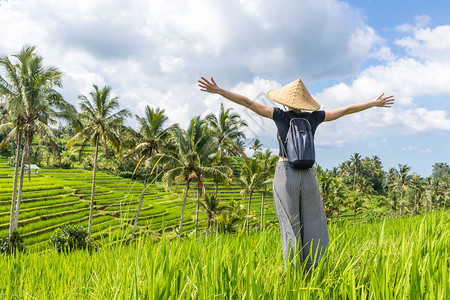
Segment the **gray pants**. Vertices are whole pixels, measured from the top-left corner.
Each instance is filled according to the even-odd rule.
[[[286,268],[288,260],[292,260],[297,254],[302,262],[306,262],[306,268],[308,269],[319,262],[328,244],[329,240],[325,214],[315,173],[313,168],[302,170],[291,168],[287,161],[281,161],[277,163],[273,184],[273,197],[276,211],[279,221],[285,265]],[[296,266],[296,259],[293,264]]]

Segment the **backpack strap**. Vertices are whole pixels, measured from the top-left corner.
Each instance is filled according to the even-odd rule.
[[[281,146],[282,151],[282,155],[286,158],[288,158],[287,152],[283,142],[282,141],[280,136],[278,132],[277,133],[277,137]]]

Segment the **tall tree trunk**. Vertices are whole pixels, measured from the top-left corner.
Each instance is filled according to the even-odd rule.
[[[212,235],[216,229],[216,213],[212,211],[211,212],[211,219],[209,225],[209,232],[210,230]]]
[[[209,215],[208,215],[207,224],[206,233],[205,231],[206,237],[206,238],[208,237],[208,233],[210,229],[211,225],[211,219]],[[208,214],[208,209],[206,207],[205,209],[207,212]]]
[[[195,237],[197,237],[198,221],[199,204],[200,194],[200,186],[197,186],[197,194],[196,209],[195,226]]]
[[[252,193],[250,190],[249,195],[248,210],[246,224],[246,232],[248,235],[249,231],[249,219],[248,217],[250,214],[251,201],[252,197]]]
[[[261,230],[262,232],[263,228],[263,224],[264,212],[264,207],[265,193],[265,189],[264,187],[262,194],[261,212],[260,231]]]
[[[430,203],[429,210],[431,213],[432,209],[432,205],[433,189],[431,182],[430,184]]]
[[[186,202],[188,194],[189,189],[190,179],[188,179],[186,183],[186,189],[183,203],[182,208],[182,210],[180,222],[178,236],[177,238],[179,239],[181,238],[182,228],[184,216]]]
[[[107,143],[105,135],[103,135],[103,148],[104,152],[107,162],[109,161],[109,154],[108,152]]]
[[[418,212],[418,206],[417,193],[415,193],[414,206],[414,214],[417,214]]]
[[[14,223],[12,231],[13,232],[18,229],[18,226],[19,218],[21,201],[23,186],[24,169],[25,165],[26,158],[28,154],[29,148],[29,143],[30,143],[28,135],[26,135],[25,142],[23,150],[21,162],[20,175],[18,193],[15,212]]]
[[[400,207],[400,219],[402,216],[402,211],[403,205],[402,207],[403,203],[402,201],[403,195],[403,189],[401,186],[401,196],[399,205]]]
[[[18,130],[17,139],[16,157],[15,164],[15,169],[14,178],[13,189],[11,207],[10,217],[9,234],[11,236],[13,231],[14,225],[14,217],[16,201],[17,193],[17,188],[19,173],[19,163],[20,153],[21,139],[21,135]]]
[[[27,148],[27,153],[28,171],[28,181],[31,182],[31,146],[33,137],[31,136],[27,138],[29,139],[29,140]]]
[[[144,180],[143,190],[141,195],[139,205],[137,210],[135,219],[132,233],[131,237],[130,242],[133,242],[135,235],[136,230],[139,216],[143,202],[143,201],[145,194],[147,181],[149,169],[147,165],[146,170],[146,172]]]
[[[91,235],[92,223],[93,214],[94,202],[95,186],[96,176],[97,166],[98,152],[99,142],[97,139],[96,143],[96,147],[94,157],[94,162],[93,175],[91,191],[90,210],[89,214],[88,233],[88,237],[89,239]]]

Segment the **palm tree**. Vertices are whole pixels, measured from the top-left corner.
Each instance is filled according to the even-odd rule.
[[[442,178],[445,176],[449,176],[450,174],[450,166],[446,163],[434,163],[432,167],[432,177],[437,179],[438,178]]]
[[[360,191],[356,190],[351,192],[347,200],[347,207],[353,211],[353,216],[354,226],[356,222],[356,216],[358,212],[364,210],[366,207],[365,203]]]
[[[396,190],[394,190],[388,197],[384,197],[384,196],[381,197],[379,202],[379,206],[388,206],[391,211],[391,218],[394,218],[394,212],[396,212],[398,211],[400,207],[400,203],[398,198],[399,196],[399,192]]]
[[[244,220],[248,220],[248,218],[252,216],[246,215],[246,214],[244,205],[235,200],[231,200],[224,210],[217,214],[216,218],[220,228],[225,232],[231,232],[235,231],[236,227],[241,224]]]
[[[353,171],[353,190],[357,189],[356,188],[356,180],[358,173],[359,168],[360,170],[361,164],[361,155],[357,153],[356,153],[350,157],[350,164],[351,168]]]
[[[215,197],[218,197],[219,184],[223,184],[228,187],[231,183],[233,178],[233,172],[229,172],[230,176],[226,177],[221,176],[220,174],[217,176],[213,176],[212,179],[214,183],[215,187]],[[225,165],[227,166],[231,166],[231,159],[229,156],[221,155],[220,150],[221,149],[217,149],[217,150],[213,157],[213,161],[212,164],[214,165],[221,166]]]
[[[394,184],[396,188],[400,190],[400,216],[402,216],[402,209],[404,205],[403,196],[404,198],[404,193],[411,185],[412,175],[408,174],[411,169],[409,166],[399,164],[399,170],[395,170],[394,177]]]
[[[89,94],[91,99],[83,95],[78,97],[81,102],[81,112],[79,116],[82,126],[81,128],[77,128],[76,134],[67,142],[66,149],[72,146],[78,141],[83,141],[80,151],[80,158],[85,144],[89,141],[95,146],[92,184],[91,193],[88,232],[88,237],[91,237],[92,219],[93,215],[94,199],[98,154],[99,146],[101,143],[106,158],[109,159],[108,148],[108,143],[111,143],[113,149],[118,151],[120,144],[120,137],[117,133],[117,130],[122,127],[126,118],[130,116],[130,112],[126,109],[118,110],[119,106],[118,97],[111,97],[111,88],[106,86],[100,90],[97,85],[93,85],[94,91]]]
[[[411,181],[411,185],[410,185],[414,194],[414,198],[413,207],[414,207],[413,211],[416,215],[419,211],[419,206],[420,200],[424,191],[425,191],[425,187],[426,183],[424,177],[423,179],[420,175],[414,174],[413,173]]]
[[[10,129],[10,131],[0,144],[1,149],[12,141],[16,141],[15,163],[15,167],[13,187],[10,215],[9,235],[11,236],[14,230],[14,224],[16,201],[17,193],[17,189],[19,174],[19,160],[21,149],[23,130],[23,124],[20,116],[16,116],[16,118],[10,122],[0,125],[1,130]]]
[[[10,113],[8,109],[8,106],[6,102],[6,98],[1,92],[1,87],[0,89],[0,125],[3,124],[8,121],[10,117]],[[0,77],[1,79],[1,75]]]
[[[168,119],[168,117],[164,114],[166,110],[157,108],[155,109],[146,106],[145,111],[145,117],[136,116],[140,126],[137,139],[140,143],[135,147],[135,152],[139,153],[141,160],[146,159],[145,167],[146,171],[145,172],[144,183],[134,223],[131,239],[131,243],[134,239],[138,220],[145,194],[150,164],[148,160],[152,157],[153,153],[159,150],[164,144],[168,136],[168,129],[163,128]]]
[[[271,149],[267,149],[263,152],[257,152],[255,158],[258,160],[262,170],[266,170],[263,175],[262,192],[261,207],[260,226],[260,230],[263,230],[264,210],[264,205],[266,190],[267,186],[272,183],[272,178],[270,178],[273,174],[278,160],[278,156],[272,155]]]
[[[238,138],[234,143],[233,147],[230,149],[228,149],[227,154],[231,156],[240,156],[244,158],[245,159],[247,159],[247,157],[245,153],[242,149],[245,149],[246,145],[244,138]]]
[[[439,198],[442,208],[447,209],[448,207],[449,200],[450,196],[450,175],[446,175],[442,177],[442,182],[440,191],[442,192],[443,196]]]
[[[384,188],[387,189],[387,195],[390,196],[392,192],[396,190],[395,184],[397,173],[396,169],[394,168],[390,168],[388,172],[386,173],[386,177],[384,185]]]
[[[251,203],[253,194],[256,189],[264,183],[265,179],[265,170],[262,169],[261,166],[256,158],[249,158],[243,162],[241,173],[238,179],[239,182],[244,189],[240,191],[242,195],[243,193],[244,199],[248,196],[248,209],[247,214],[250,215]],[[246,232],[249,233],[249,221],[247,217],[246,224]]]
[[[252,140],[252,145],[248,148],[251,149],[254,151],[254,155],[255,155],[261,150],[263,145],[261,144],[260,140],[256,138]]]
[[[207,232],[211,229],[215,230],[216,224],[215,226],[216,216],[217,214],[222,212],[228,208],[224,206],[220,206],[220,199],[216,194],[212,193],[205,193],[204,198],[200,200],[201,205],[203,206],[206,212],[207,216],[208,223]]]
[[[318,179],[319,187],[321,192],[322,200],[324,206],[325,212],[327,219],[330,219],[332,215],[338,216],[341,211],[345,197],[345,193],[346,187],[343,183],[341,178],[333,177],[330,171],[324,171],[319,165],[316,170],[316,174]]]
[[[242,127],[248,126],[247,122],[240,118],[239,114],[231,112],[234,109],[230,108],[226,110],[221,102],[219,113],[218,115],[210,114],[205,117],[217,141],[218,146],[220,155],[224,155],[232,149],[240,154],[245,158],[245,153],[243,152],[242,147],[238,142],[245,138],[244,133],[239,129]]]
[[[445,198],[448,193],[448,191],[446,194],[446,181],[448,181],[448,176],[436,177],[430,176],[432,177],[427,178],[429,190],[429,210],[430,212],[433,208],[433,207],[437,206],[442,203],[445,203]]]
[[[14,56],[20,62],[13,64],[7,56],[0,59],[0,64],[5,70],[6,78],[0,77],[0,89],[1,93],[8,103],[8,109],[11,115],[13,122],[9,125],[16,130],[12,135],[20,148],[22,132],[24,132],[25,138],[20,169],[20,176],[15,209],[11,209],[12,221],[12,227],[10,224],[10,231],[16,230],[18,226],[22,193],[24,170],[24,166],[27,160],[30,165],[30,149],[33,138],[37,133],[42,138],[47,137],[51,145],[59,157],[59,151],[55,142],[56,137],[52,129],[49,125],[57,125],[56,119],[64,119],[69,120],[73,118],[75,111],[74,107],[66,102],[61,95],[54,87],[62,87],[61,80],[62,74],[56,67],[43,67],[43,58],[35,53],[35,46],[31,47],[23,48],[20,53]],[[19,151],[16,151],[16,166],[12,200],[12,207],[14,207],[15,197],[17,187],[18,165],[18,161]]]
[[[371,170],[370,170],[373,188],[376,192],[381,193],[382,193],[383,189],[383,182],[386,174],[385,173],[382,166],[381,159],[377,156],[376,155],[372,157],[371,162]]]
[[[166,149],[164,154],[159,154],[154,157],[153,161],[160,159],[164,169],[167,170],[163,178],[167,185],[171,186],[175,180],[185,180],[185,191],[178,233],[178,238],[181,238],[186,202],[191,182],[194,178],[197,182],[198,189],[204,190],[203,181],[203,176],[212,177],[229,177],[232,172],[231,168],[227,166],[219,166],[213,164],[213,157],[218,146],[215,139],[210,130],[208,130],[206,121],[197,117],[192,119],[188,128],[186,131],[177,126],[173,126],[171,130],[171,139],[174,145],[171,149]],[[195,234],[197,234],[198,216],[198,209],[200,193],[198,193],[196,212],[196,225]]]

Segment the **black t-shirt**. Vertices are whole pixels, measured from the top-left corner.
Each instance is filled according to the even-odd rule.
[[[302,118],[306,119],[310,122],[313,136],[314,136],[316,129],[320,123],[324,122],[325,116],[325,111],[303,112],[299,114],[293,111],[284,111],[279,108],[274,107],[273,115],[273,119],[277,127],[279,135],[284,144],[285,149],[286,145],[285,141],[289,127],[289,123],[292,118]],[[279,156],[284,156],[282,153],[284,152],[281,147],[280,141],[277,137],[279,145]]]

